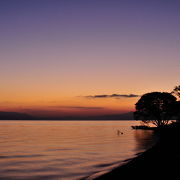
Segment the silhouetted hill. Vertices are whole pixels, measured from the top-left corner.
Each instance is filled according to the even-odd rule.
[[[39,119],[52,120],[131,120],[135,119],[133,117],[133,112],[127,112],[129,113],[118,114],[108,115],[92,116],[72,116],[56,117],[42,117]]]
[[[0,120],[29,120],[34,119],[34,117],[28,114],[15,112],[8,112],[0,111]]]
[[[49,117],[38,117],[38,118],[32,115],[26,114],[27,113],[11,112],[6,112],[0,111],[0,120],[133,120],[133,112],[131,112],[120,114],[109,115],[93,116],[65,116]]]
[[[112,115],[108,115],[98,116],[96,117],[100,120],[133,120],[134,119],[133,116],[133,112],[127,112],[129,113],[118,114]],[[95,116],[94,118],[96,118]]]

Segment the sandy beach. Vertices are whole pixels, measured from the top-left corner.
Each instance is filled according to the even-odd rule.
[[[164,178],[173,179],[177,179],[179,175],[180,155],[179,138],[180,140],[180,125],[171,125],[170,127],[164,128],[156,132],[154,132],[159,134],[159,140],[154,146],[143,153],[139,155],[135,158],[131,160],[127,163],[121,166],[114,169],[110,172],[101,176],[97,177],[96,180],[104,180],[125,179],[133,178],[142,179],[146,179],[155,178],[157,177],[162,179]]]

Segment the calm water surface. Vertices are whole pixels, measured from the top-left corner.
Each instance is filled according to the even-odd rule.
[[[152,131],[134,130],[131,129],[131,125],[139,124],[134,121],[0,121],[0,179],[5,180],[75,180],[89,176],[98,172],[109,170],[113,167],[121,164],[123,160],[133,157],[136,154],[143,151],[152,145],[154,141]],[[118,136],[117,132],[118,129],[124,133],[119,135]]]

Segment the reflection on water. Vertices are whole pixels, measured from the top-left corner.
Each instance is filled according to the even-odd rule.
[[[134,131],[134,135],[136,142],[136,148],[139,152],[139,150],[143,150],[147,149],[153,145],[157,140],[158,138],[153,132],[153,130],[136,130]]]
[[[133,156],[137,153],[147,148],[152,142],[152,131],[135,131],[131,129],[131,125],[136,125],[138,122],[128,121],[50,121],[0,121],[0,179],[6,180],[11,179],[16,180],[27,179],[34,180],[38,179],[49,180],[47,179],[54,180],[61,179],[65,180],[78,179],[85,177],[97,172],[111,168],[116,164],[118,164],[122,161]],[[118,130],[123,133],[117,133]]]

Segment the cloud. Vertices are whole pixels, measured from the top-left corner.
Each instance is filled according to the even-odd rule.
[[[141,95],[131,94],[113,94],[109,95],[105,94],[101,94],[99,95],[95,95],[83,96],[86,98],[93,98],[91,99],[95,98],[93,99],[100,98],[131,98],[138,97]]]

